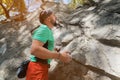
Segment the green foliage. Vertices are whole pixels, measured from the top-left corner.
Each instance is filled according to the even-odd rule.
[[[81,5],[82,6],[86,3],[90,2],[88,1],[90,0],[71,0],[70,4],[69,5],[70,7],[74,9],[79,6]]]

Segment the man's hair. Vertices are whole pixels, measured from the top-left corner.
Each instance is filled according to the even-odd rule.
[[[51,10],[42,10],[39,15],[39,19],[40,23],[44,24],[44,20],[48,17],[53,13]]]
[[[39,19],[40,23],[45,24],[44,21],[47,17],[48,17],[53,13],[52,10],[42,10],[39,15]],[[38,26],[34,28],[30,31],[31,33],[32,34],[34,30],[35,30],[41,25],[38,25]]]

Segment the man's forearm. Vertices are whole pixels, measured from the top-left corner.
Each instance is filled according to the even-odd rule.
[[[57,59],[59,56],[58,52],[52,51],[49,50],[41,46],[37,48],[36,47],[35,51],[31,52],[33,55],[39,58],[44,59]]]

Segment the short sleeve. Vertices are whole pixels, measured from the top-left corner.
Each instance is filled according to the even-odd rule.
[[[32,38],[33,39],[38,40],[44,43],[46,43],[47,39],[48,41],[49,34],[49,30],[45,27],[40,27],[33,33]]]

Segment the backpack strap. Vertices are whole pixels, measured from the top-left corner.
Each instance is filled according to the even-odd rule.
[[[30,31],[31,35],[32,35],[35,30],[41,26],[39,24],[38,26],[34,28]]]

